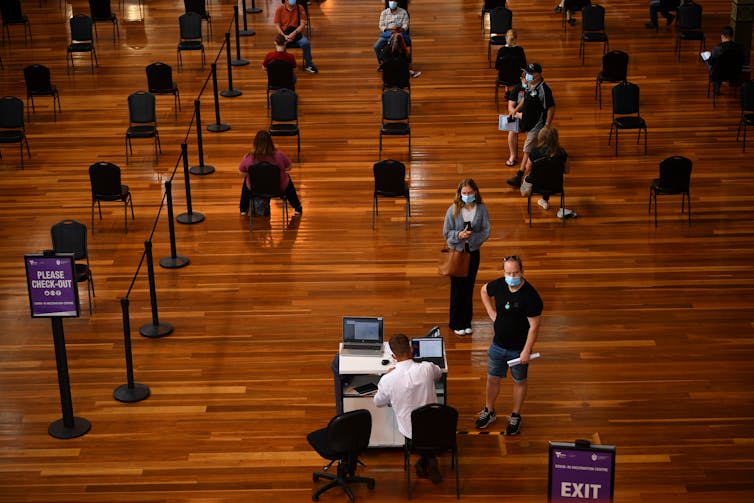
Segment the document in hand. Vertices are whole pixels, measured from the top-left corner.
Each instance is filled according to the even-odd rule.
[[[508,115],[499,115],[499,120],[498,129],[502,131],[510,131],[518,133],[519,129],[519,121],[514,118],[511,122]]]

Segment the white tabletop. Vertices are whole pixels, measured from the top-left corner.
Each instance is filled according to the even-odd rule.
[[[383,342],[383,352],[382,356],[349,356],[340,354],[342,347],[342,341],[339,346],[339,373],[342,375],[367,374],[375,374],[379,375],[387,373],[395,364],[388,342]],[[446,355],[445,368],[442,369],[443,373],[447,373],[447,355]],[[387,364],[382,364],[383,360],[388,360]]]

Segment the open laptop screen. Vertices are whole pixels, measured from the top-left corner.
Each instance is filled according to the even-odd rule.
[[[347,316],[343,318],[343,342],[383,343],[383,317],[349,317]]]
[[[431,338],[416,338],[412,339],[413,353],[414,358],[419,358],[423,359],[430,358],[439,358],[443,356],[443,338],[433,337]]]

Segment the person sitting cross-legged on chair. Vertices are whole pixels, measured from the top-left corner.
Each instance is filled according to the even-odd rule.
[[[409,17],[407,11],[398,6],[397,0],[389,0],[387,9],[383,10],[380,15],[379,26],[381,33],[374,45],[374,51],[379,65],[383,64],[383,51],[391,40],[392,35],[399,32],[402,36],[405,47],[406,56],[410,61],[410,54],[411,40],[408,33],[409,27]],[[417,77],[421,72],[415,72],[411,77]]]
[[[306,28],[307,19],[304,7],[298,4],[296,0],[282,0],[282,4],[276,10],[274,16],[274,20],[278,33],[284,35],[288,46],[301,48],[303,52],[304,68],[308,73],[318,73],[318,69],[314,65],[312,60],[311,47],[309,40],[303,33]]]
[[[411,414],[415,409],[437,401],[434,383],[442,377],[442,371],[437,365],[427,362],[417,363],[412,360],[413,350],[408,338],[402,334],[395,334],[390,338],[389,345],[396,362],[395,368],[390,371],[381,378],[378,384],[378,390],[374,398],[374,404],[378,407],[392,406],[400,432],[408,439],[412,439],[412,429]],[[422,477],[429,477],[433,483],[440,483],[442,479],[436,456],[422,454],[421,458],[415,465],[417,476]]]

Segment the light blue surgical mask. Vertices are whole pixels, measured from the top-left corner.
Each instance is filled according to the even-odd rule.
[[[505,281],[509,287],[514,287],[518,286],[521,282],[522,278],[520,276],[516,277],[513,277],[505,276]]]
[[[534,78],[535,77],[531,74],[527,73],[525,77],[526,81],[529,82],[533,82]]]
[[[288,4],[291,6],[292,6],[296,5],[297,1],[298,0],[288,0]]]
[[[461,198],[463,202],[467,204],[472,203],[475,201],[475,195],[473,194],[471,195],[462,195]]]
[[[398,5],[397,1],[390,1],[389,0],[388,5],[391,10],[395,10],[396,9]]]

